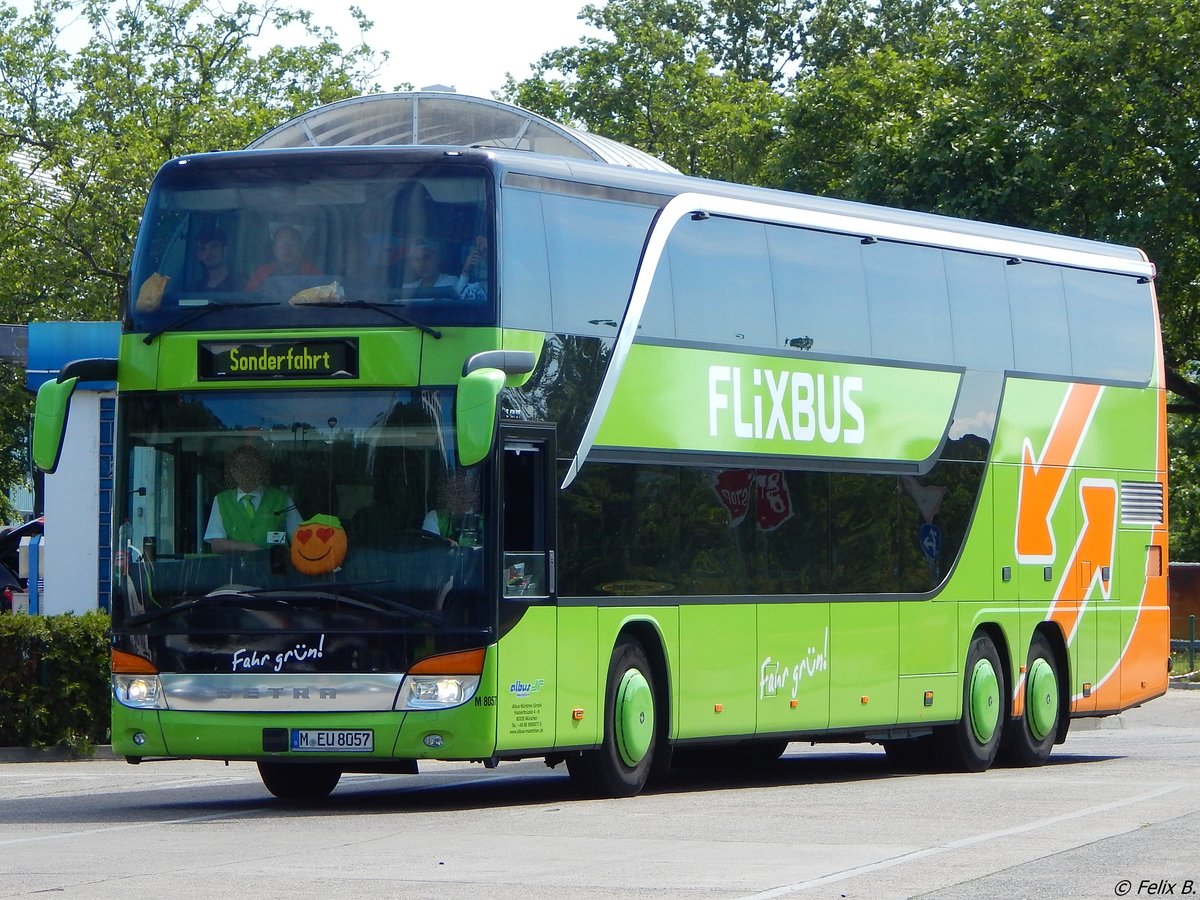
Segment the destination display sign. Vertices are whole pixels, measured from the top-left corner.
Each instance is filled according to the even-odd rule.
[[[331,339],[271,341],[203,341],[198,344],[198,379],[211,381],[282,379],[338,379],[359,377],[359,351],[357,338]]]

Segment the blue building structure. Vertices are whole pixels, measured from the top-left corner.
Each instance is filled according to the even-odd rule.
[[[112,533],[116,384],[111,382],[80,382],[72,401],[63,451],[56,473],[44,476],[38,507],[45,517],[44,535],[29,548],[29,611],[45,614],[78,613],[97,608],[110,609],[112,582]],[[45,382],[55,378],[66,363],[76,359],[117,356],[120,337],[119,322],[48,322],[29,324],[26,387],[34,392]]]

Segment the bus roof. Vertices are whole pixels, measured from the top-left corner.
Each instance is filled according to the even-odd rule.
[[[1139,249],[1014,227],[684,176],[668,164],[640,150],[585,131],[569,127],[504,102],[448,92],[422,91],[376,94],[349,99],[314,109],[282,124],[250,144],[249,149],[273,149],[293,147],[469,147],[488,150],[501,168],[510,171],[637,191],[668,197],[689,192],[746,200],[890,225],[923,233],[938,232],[948,236],[947,246],[961,246],[954,236],[986,242],[1005,242],[1128,261],[1121,269],[1154,278],[1154,267]]]
[[[600,164],[584,160],[545,157],[534,154],[494,151],[492,155],[503,172],[576,182],[670,197],[685,193],[697,193],[772,205],[824,215],[861,220],[865,238],[872,223],[925,232],[939,232],[946,236],[945,246],[962,246],[974,239],[1047,248],[1053,258],[1057,251],[1123,260],[1121,268],[1153,279],[1155,273],[1154,266],[1138,248],[1017,227],[851,201],[706,179],[675,173],[649,172]]]
[[[448,145],[514,149],[661,172],[676,172],[674,168],[648,153],[604,137],[557,123],[511,104],[451,92],[423,91],[376,94],[358,97],[323,106],[289,120],[251,143],[248,149],[271,149],[297,147]]]

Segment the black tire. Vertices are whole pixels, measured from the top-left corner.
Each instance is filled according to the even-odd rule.
[[[268,790],[279,799],[300,801],[317,800],[328,796],[338,784],[342,773],[335,766],[323,764],[292,764],[261,761],[257,763],[261,779]]]
[[[1009,721],[1002,750],[1003,760],[1013,765],[1029,767],[1043,765],[1049,757],[1056,740],[1063,712],[1058,665],[1050,643],[1042,634],[1036,634],[1031,642],[1027,658],[1024,688],[1024,715]]]
[[[977,632],[972,639],[968,652],[963,677],[963,708],[959,722],[937,730],[934,736],[943,766],[954,771],[979,772],[988,769],[996,760],[1007,721],[1007,695],[1000,657],[993,641],[986,633]]]
[[[567,758],[567,767],[573,781],[587,793],[603,797],[628,797],[637,795],[644,786],[652,768],[660,730],[657,713],[658,700],[654,674],[642,645],[634,639],[623,639],[614,649],[607,678],[603,724],[604,734],[600,747]]]

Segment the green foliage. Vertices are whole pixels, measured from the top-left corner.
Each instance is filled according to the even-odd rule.
[[[113,318],[128,275],[135,230],[150,181],[158,167],[173,156],[215,149],[237,149],[273,126],[314,106],[355,95],[369,87],[371,52],[365,45],[344,52],[329,32],[312,25],[310,14],[290,11],[274,2],[223,4],[201,0],[145,0],[141,2],[38,0],[31,16],[18,19],[13,9],[0,6],[0,160],[0,246],[7,278],[0,285],[0,314],[7,320]],[[249,42],[269,24],[300,26],[309,41],[254,53]],[[75,53],[62,49],[57,20],[68,8],[91,27],[91,39]]]
[[[780,27],[780,13],[765,14],[757,4],[727,2],[706,4],[695,0],[612,0],[602,7],[585,6],[580,18],[614,35],[611,40],[587,38],[580,45],[546,53],[534,67],[534,76],[518,84],[510,78],[501,94],[507,100],[558,121],[570,123],[644,150],[693,175],[756,183],[777,133],[784,98],[775,91],[777,55],[787,58],[796,42],[791,29]]]
[[[1200,171],[1197,149],[1200,108],[1200,5],[1181,0],[875,0],[611,0],[603,9],[587,6],[580,17],[611,35],[545,54],[531,79],[506,85],[505,97],[547,115],[570,121],[651,152],[689,173],[1033,228],[1141,247],[1155,264],[1167,364],[1181,372],[1200,358]],[[1172,418],[1172,549],[1181,558],[1200,559],[1200,438],[1190,420]]]
[[[1170,535],[1170,559],[1200,561],[1200,422],[1193,416],[1173,416],[1168,423],[1168,464],[1170,473],[1168,505],[1171,520]]]
[[[109,670],[110,666],[109,618],[104,612],[94,611],[83,615],[39,616],[0,614],[0,746],[46,747],[60,744],[83,754],[97,743],[108,743],[110,714]]]
[[[1157,264],[1168,362],[1179,363],[1200,356],[1200,255],[1197,251],[1200,181],[1196,165],[1195,123],[1200,115],[1200,89],[1194,72],[1200,48],[1200,9],[1181,0],[1131,0],[1120,5],[1091,0],[987,0],[961,4],[930,1],[919,15],[898,23],[884,16],[890,5],[824,4],[818,27],[830,36],[816,64],[796,79],[788,130],[775,179],[781,186],[1036,228],[1142,247]]]

